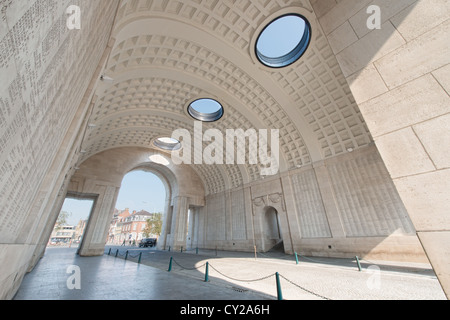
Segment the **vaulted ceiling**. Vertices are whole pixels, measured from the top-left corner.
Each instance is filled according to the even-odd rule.
[[[96,89],[96,98],[90,121],[95,127],[87,130],[82,149],[86,150],[83,160],[104,150],[122,146],[151,147],[155,138],[171,135],[174,130],[181,128],[193,130],[194,120],[187,112],[188,104],[197,98],[215,98],[225,107],[225,114],[219,121],[203,124],[203,129],[216,128],[225,133],[225,129],[280,129],[280,169],[284,171],[302,166],[368,145],[372,139],[335,57],[308,1],[270,0],[182,0],[125,0],[120,4],[113,33],[115,43],[103,73],[115,81],[102,81]],[[263,28],[275,18],[288,13],[300,13],[311,22],[312,38],[309,48],[301,59],[288,67],[275,69],[265,67],[256,59],[254,51],[256,39]],[[259,165],[204,165],[192,165],[203,181],[208,194],[237,187],[261,178]]]

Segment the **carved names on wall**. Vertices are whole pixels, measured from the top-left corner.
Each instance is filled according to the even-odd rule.
[[[13,238],[23,224],[36,197],[40,197],[36,203],[42,203],[46,193],[37,194],[48,169],[52,163],[84,95],[108,41],[117,1],[93,1],[79,0],[75,2],[83,9],[83,22],[82,30],[69,30],[66,25],[67,16],[66,9],[70,4],[69,0],[46,0],[24,1],[0,0],[0,183],[0,204],[4,213],[0,215],[0,242]]]

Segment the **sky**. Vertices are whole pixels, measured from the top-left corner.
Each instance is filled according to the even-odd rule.
[[[155,175],[151,173],[142,171],[133,171],[126,175],[123,180],[116,205],[116,209],[123,210],[128,207],[130,211],[137,210],[135,211],[145,210],[149,212],[164,212],[164,209],[166,194],[165,188],[161,180]]]
[[[305,28],[305,24],[304,20],[296,16],[285,16],[285,17],[278,19],[268,26],[262,33],[258,42],[258,50],[267,57],[277,57],[284,56],[295,48],[304,35]]]
[[[122,210],[128,207],[131,213],[134,210],[138,211],[143,210],[150,212],[164,212],[165,196],[165,187],[159,178],[155,175],[151,173],[142,171],[133,171],[124,177],[115,208]],[[61,211],[65,211],[71,214],[67,220],[67,225],[77,225],[80,219],[86,220],[89,216],[93,204],[93,200],[77,200],[68,198],[65,201]]]
[[[93,200],[79,200],[71,199],[67,198],[64,203],[61,211],[66,211],[71,215],[67,219],[67,225],[76,226],[80,220],[87,220],[93,204]]]
[[[198,112],[205,113],[214,113],[220,110],[222,107],[217,101],[210,99],[200,99],[195,101],[191,104],[194,109]]]

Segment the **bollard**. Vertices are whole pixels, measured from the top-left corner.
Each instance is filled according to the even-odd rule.
[[[119,250],[117,248],[115,256],[116,258],[118,255]]]
[[[141,251],[139,255],[138,264],[142,263],[141,262],[142,253]]]
[[[180,252],[183,253],[183,246],[181,246]]]
[[[171,250],[171,247],[169,245],[168,252],[172,251]]]
[[[209,264],[207,261],[206,266],[205,278],[204,282],[209,282]]]
[[[277,293],[277,296],[278,300],[283,300],[281,286],[280,281],[279,274],[277,271],[276,276]]]
[[[108,256],[109,255],[111,254],[111,248],[109,248]]]
[[[173,257],[171,257],[170,260],[168,272],[171,272],[172,268]]]
[[[362,271],[360,263],[358,256],[355,256],[357,264],[359,271]]]
[[[298,265],[299,263],[298,255],[295,251],[296,264]]]
[[[198,254],[198,247],[196,247],[196,254]]]
[[[128,250],[126,251],[125,260],[127,260],[128,256]]]

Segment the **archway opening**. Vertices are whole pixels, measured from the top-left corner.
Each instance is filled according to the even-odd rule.
[[[278,212],[274,207],[266,207],[264,211],[264,235],[266,246],[270,250],[284,251],[282,233],[281,234],[280,222]]]
[[[81,243],[91,213],[95,202],[95,198],[86,197],[86,198],[67,195],[59,214],[48,242],[47,247],[78,247]]]
[[[108,245],[155,247],[162,232],[162,227],[163,215],[165,211],[166,199],[166,188],[160,177],[153,173],[143,169],[139,169],[130,172],[124,176],[116,203],[112,221],[110,225],[107,242]],[[152,241],[146,240],[147,239],[152,239]]]

